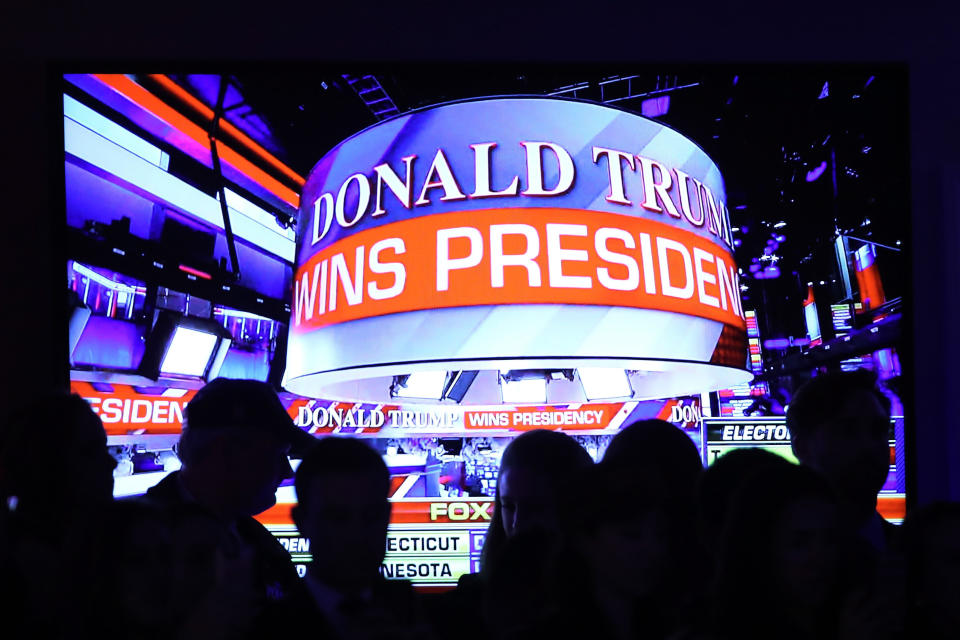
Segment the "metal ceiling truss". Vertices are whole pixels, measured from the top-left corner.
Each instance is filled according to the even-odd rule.
[[[343,73],[342,78],[346,81],[378,120],[382,120],[401,113],[396,105],[375,76],[371,75],[365,75],[357,76]]]

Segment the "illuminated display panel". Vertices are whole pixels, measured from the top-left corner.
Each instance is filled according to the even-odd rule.
[[[518,314],[492,317],[484,329],[497,339],[474,345],[471,353],[489,356],[492,343],[528,356],[528,346],[506,345],[503,338],[523,327],[528,339],[567,340],[542,319],[563,330],[596,327],[596,335],[573,336],[571,357],[623,348],[625,341],[612,338],[642,323],[648,330],[634,343],[634,365],[659,374],[671,365],[649,361],[663,355],[704,362],[699,380],[680,368],[673,375],[698,389],[724,368],[745,378],[743,325],[720,172],[698,147],[662,125],[613,109],[591,107],[590,119],[565,116],[552,141],[535,144],[518,126],[538,120],[522,113],[532,102],[505,101],[492,108],[514,116],[498,147],[474,148],[461,136],[463,114],[453,117],[441,143],[412,168],[420,201],[413,215],[401,215],[388,183],[375,195],[392,215],[370,213],[364,223],[335,229],[301,265],[291,315],[307,329],[342,329],[412,312],[439,313],[448,339],[413,342],[422,346],[456,347],[456,332],[483,333],[461,313],[487,313],[483,307],[513,308]],[[282,400],[297,424],[317,435],[351,435],[371,440],[391,470],[393,507],[384,576],[412,578],[417,585],[453,585],[461,574],[475,571],[490,513],[502,449],[518,434],[536,428],[560,429],[574,436],[597,460],[617,430],[635,420],[658,417],[680,424],[702,451],[699,399],[544,404],[540,406],[421,406],[412,398],[367,402],[309,399],[284,393]],[[76,229],[89,221],[111,224],[137,206],[130,229],[141,239],[153,238],[150,198],[164,201],[164,215],[203,233],[223,253],[219,203],[167,170],[169,159],[127,132],[66,100],[72,111],[64,118],[69,208]],[[88,400],[105,425],[112,454],[123,460],[115,484],[117,497],[139,495],[179,465],[172,451],[195,388],[140,386],[94,372],[73,371],[72,389]],[[221,367],[221,374],[264,377],[279,329],[277,321],[160,286],[156,305],[180,313],[211,317],[230,333],[234,342]],[[279,229],[269,215],[228,189],[226,196],[238,241],[286,259],[292,232]],[[556,187],[566,179],[565,154],[583,142],[605,145],[604,135],[638,153],[622,184],[632,203],[608,201],[601,191],[616,188],[617,151],[600,151],[595,158],[570,157],[577,175],[568,194]],[[99,283],[119,280],[101,269],[92,282],[72,273],[70,284],[102,314],[143,312],[146,283],[134,282],[128,297],[97,293]],[[295,532],[289,511],[296,498],[289,483],[279,488],[277,505],[258,517],[282,541],[302,570],[311,549]],[[92,90],[105,83],[124,84],[113,105],[143,126],[135,97],[146,103],[147,120],[165,107],[123,78],[98,76],[76,81]],[[469,197],[447,208],[442,192],[448,187],[439,156],[463,179],[489,151],[489,198],[482,195],[483,170],[475,174]],[[256,281],[258,292],[282,285],[283,274],[262,260],[252,260],[241,243],[242,283]],[[436,258],[404,264],[408,295],[387,296],[397,257],[415,255]],[[634,373],[621,364],[617,390],[591,388],[591,395],[623,397]],[[515,173],[523,193],[497,201],[500,179]],[[386,135],[362,152],[376,154],[408,118],[385,124]],[[660,195],[644,182],[656,171],[667,171],[677,185],[660,184]],[[383,349],[384,341],[349,338],[339,342],[352,348]],[[414,145],[431,146],[426,126],[410,125]],[[103,193],[129,203],[120,210],[95,206]],[[582,112],[584,104],[550,101],[550,107]],[[434,281],[433,295],[420,298],[420,281]],[[353,187],[345,191],[341,208],[356,205]],[[110,180],[89,177],[86,166],[94,166]],[[477,266],[466,267],[476,249],[482,252]],[[493,122],[478,111],[466,120]],[[107,354],[116,344],[98,344],[96,351]],[[210,272],[191,268],[195,277],[210,278]],[[363,162],[340,149],[339,159]],[[437,249],[436,237],[445,237],[444,254]],[[437,279],[442,270],[447,276],[445,290]],[[519,175],[537,163],[541,171]],[[290,349],[294,367],[301,351]],[[300,236],[310,238],[309,219]],[[404,240],[402,254],[393,238]],[[339,168],[326,174],[335,181]]]
[[[817,345],[821,340],[821,334],[817,309],[816,302],[812,302],[804,305],[804,315],[808,336],[811,341],[811,345]]]
[[[853,311],[851,306],[848,302],[847,304],[835,304],[831,305],[831,317],[836,337],[841,337],[849,333],[853,328]]]
[[[748,416],[750,411],[756,409],[756,399],[769,395],[770,390],[768,382],[750,382],[716,392],[720,417],[734,418]],[[748,353],[748,367],[756,376],[763,373],[763,351],[758,319],[756,310],[749,309],[745,311],[745,317]]]
[[[360,358],[383,347],[429,339],[473,358],[495,343],[515,356],[546,335],[548,345],[564,340],[585,350],[618,347],[617,334],[640,323],[648,330],[637,339],[638,349],[658,358],[664,345],[701,362],[720,354],[724,368],[760,372],[763,357],[755,312],[739,314],[739,286],[724,229],[728,228],[720,173],[702,151],[665,126],[608,113],[579,119],[581,131],[567,124],[550,143],[571,153],[576,179],[566,193],[523,195],[532,185],[529,148],[518,143],[537,139],[513,130],[489,148],[463,136],[489,117],[466,119],[471,126],[444,132],[444,144],[431,147],[426,125],[408,116],[382,123],[383,138],[367,149],[345,146],[317,166],[324,177],[311,193],[331,228],[316,244],[297,246],[298,269],[291,321],[308,330],[331,331],[319,356]],[[425,407],[405,399],[364,402],[309,399],[288,394],[282,397],[296,423],[317,435],[349,435],[372,439],[391,470],[394,513],[383,571],[389,577],[409,577],[418,585],[449,586],[464,572],[474,571],[491,507],[501,450],[517,433],[536,428],[560,428],[577,438],[596,460],[619,428],[639,418],[659,417],[681,425],[709,461],[740,446],[761,446],[791,458],[788,440],[723,440],[723,429],[709,438],[709,422],[701,422],[699,402],[669,400],[572,403],[530,407]],[[117,496],[140,494],[176,465],[170,447],[179,435],[184,407],[196,391],[98,382],[74,376],[73,389],[89,400],[104,422],[111,448],[133,447],[157,453],[158,468],[117,478]],[[163,154],[154,161],[151,147],[121,153],[73,123],[66,126],[68,154],[187,210],[213,230],[221,225],[219,203],[166,172]],[[280,229],[270,215],[228,190],[227,200],[239,239],[282,260],[294,258],[292,229]],[[299,537],[288,516],[295,497],[289,484],[278,491],[278,504],[259,518],[283,542],[301,571],[309,560],[309,542]],[[236,338],[258,350],[274,340],[277,322],[215,306],[212,313]],[[891,476],[880,497],[885,516],[896,522],[903,512],[903,447],[891,444]],[[720,393],[723,417],[739,416],[770,388],[745,382]],[[564,178],[562,151],[539,146],[541,191],[557,191]],[[96,305],[96,280],[88,296],[103,316],[142,311],[145,289],[139,281],[129,298],[114,297],[115,305]],[[383,152],[404,129],[421,146],[411,164]],[[636,157],[621,159],[622,183],[613,175],[610,152],[588,153],[603,145],[602,130]],[[241,263],[254,265],[243,274],[269,283],[259,291],[281,290],[281,278],[246,257],[241,243]],[[661,161],[674,184],[660,193],[647,188],[645,171]],[[305,198],[301,213],[302,238],[313,240],[316,206]],[[364,173],[371,189],[366,213],[351,224],[340,225],[361,209],[362,188],[353,171]],[[83,191],[77,161],[68,164],[68,196]],[[686,205],[679,189],[683,175],[699,178],[706,189],[689,187]],[[442,332],[419,331],[410,314],[438,322]],[[439,159],[439,150],[464,198],[456,198]],[[597,327],[594,334],[562,335],[557,328]],[[295,366],[319,354],[314,348],[293,352]],[[397,265],[402,264],[406,287],[393,297],[385,297],[400,281]],[[250,367],[265,375],[268,361],[237,364],[237,371]],[[370,328],[385,329],[386,340],[363,341]],[[743,427],[730,433],[744,438],[749,421],[719,423]],[[503,195],[515,176],[519,182],[516,196]],[[903,420],[895,420],[896,442],[902,443]],[[565,135],[585,134],[582,148]],[[783,418],[762,418],[752,424],[775,424]],[[482,350],[464,339],[479,334]],[[401,205],[408,183],[411,206]],[[480,327],[474,320],[483,314],[491,319]],[[114,346],[103,344],[95,350],[104,355]],[[76,291],[84,284],[82,278],[70,281]],[[414,362],[423,354],[400,354]],[[140,154],[147,167],[127,156]],[[510,340],[522,328],[525,340]],[[358,352],[337,351],[344,343]],[[419,254],[431,260],[407,262]]]
[[[589,358],[593,366],[647,372],[629,379],[636,399],[677,396],[747,381],[745,325],[722,176],[713,161],[691,141],[656,121],[602,105],[551,98],[490,98],[450,103],[403,114],[354,134],[325,155],[308,175],[301,201],[285,388],[304,395],[366,401],[385,401],[390,378],[429,370],[575,368]],[[462,404],[494,404],[502,400],[497,397],[466,395]]]

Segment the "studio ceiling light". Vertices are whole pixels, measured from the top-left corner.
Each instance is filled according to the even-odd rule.
[[[391,396],[399,398],[440,400],[443,396],[447,379],[447,371],[425,371],[396,377],[391,390]]]
[[[525,404],[546,403],[546,396],[547,378],[543,372],[500,371],[500,383],[502,402],[509,404]]]
[[[232,342],[232,335],[216,321],[191,317],[168,311],[161,311],[146,341],[144,355],[139,370],[142,375],[155,380],[161,376],[178,376],[210,380],[217,377]]]
[[[623,369],[603,368],[578,368],[578,372],[587,400],[619,398],[631,397],[633,393],[627,374]]]

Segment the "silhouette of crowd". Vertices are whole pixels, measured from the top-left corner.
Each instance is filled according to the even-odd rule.
[[[113,461],[100,420],[81,397],[64,394],[25,399],[0,436],[0,596],[3,638],[269,638],[285,636],[340,639],[487,638],[578,638],[683,640],[960,638],[960,503],[935,503],[911,512],[902,526],[891,525],[877,513],[877,495],[888,475],[890,404],[871,373],[862,371],[818,375],[795,393],[786,416],[798,465],[761,449],[735,449],[704,470],[697,448],[684,432],[659,419],[636,422],[619,431],[598,463],[573,438],[558,432],[534,429],[514,439],[502,454],[493,513],[478,573],[462,576],[455,590],[420,594],[407,580],[388,580],[381,574],[391,513],[390,474],[380,455],[359,438],[312,437],[295,427],[270,386],[253,381],[215,379],[188,403],[177,453],[183,465],[139,498],[113,500]],[[288,551],[253,517],[274,505],[277,486],[293,476],[298,503],[291,514],[300,534],[309,539],[312,558],[304,578],[298,576]],[[295,476],[289,458],[301,460]]]

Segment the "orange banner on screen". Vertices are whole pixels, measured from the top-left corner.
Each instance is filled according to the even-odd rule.
[[[413,501],[404,500],[392,502],[391,524],[428,523],[464,524],[478,526],[489,523],[493,513],[494,498],[464,498],[460,499],[417,500]],[[880,495],[877,501],[877,510],[884,519],[902,520],[906,514],[906,501],[903,495],[886,496]],[[293,525],[291,513],[292,503],[279,503],[254,517],[261,523],[267,525]]]
[[[392,509],[390,522],[396,524],[429,523],[462,524],[480,526],[487,524],[492,520],[494,499],[485,497],[460,499],[408,500],[391,501]],[[261,523],[267,525],[286,525],[293,524],[291,512],[293,503],[279,503],[254,517]]]
[[[485,305],[534,304],[600,305],[666,311],[705,318],[744,328],[738,274],[732,255],[719,245],[686,230],[644,218],[603,212],[549,208],[516,208],[447,213],[404,220],[351,235],[314,255],[297,270],[294,295],[294,331],[304,331],[358,319],[417,310]]]
[[[131,385],[115,383],[106,385],[106,390],[101,385],[78,380],[70,380],[71,391],[86,400],[103,423],[106,435],[115,436],[134,434],[178,434],[182,431],[186,406],[196,394],[197,390],[171,388],[143,390]],[[280,398],[292,420],[296,420],[300,410],[310,400],[301,398],[291,400]],[[318,434],[330,430],[318,429]]]
[[[508,428],[514,431],[520,431],[536,429],[562,429],[566,431],[603,429],[610,425],[616,415],[624,407],[622,402],[612,404],[595,404],[583,405],[576,409],[549,407],[521,407],[507,411],[466,411],[464,415],[464,424],[467,429],[485,429]]]
[[[115,384],[112,391],[99,391],[91,383],[73,380],[71,384],[71,391],[84,398],[101,419],[107,436],[128,434],[132,432],[156,434],[178,434],[182,429],[184,407],[195,394],[197,390],[167,389],[158,394],[143,394],[128,385]]]

